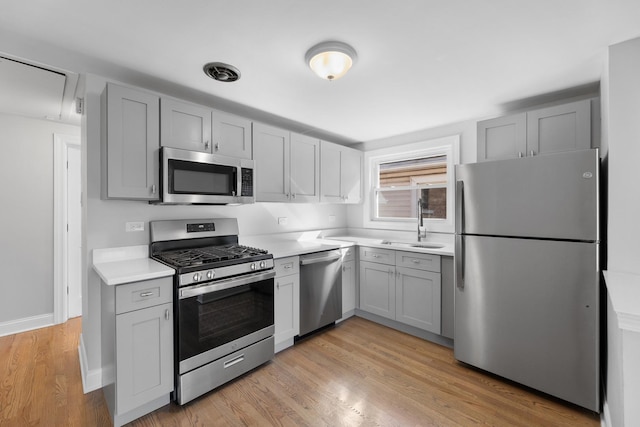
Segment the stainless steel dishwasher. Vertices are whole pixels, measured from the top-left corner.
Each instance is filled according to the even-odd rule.
[[[300,256],[300,337],[334,322],[342,317],[342,293],[341,252],[336,250],[318,252]]]

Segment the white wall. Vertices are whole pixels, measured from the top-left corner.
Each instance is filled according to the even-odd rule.
[[[640,156],[640,38],[628,41],[609,47],[609,67],[605,73],[606,83],[603,87],[603,147],[607,154],[608,186],[608,246],[607,269],[611,272],[640,275],[640,229],[637,225],[640,217],[640,191],[636,188],[640,180],[637,173]],[[607,344],[606,403],[611,426],[638,425],[640,418],[640,333],[619,329],[617,314],[613,312],[609,296],[607,319]]]
[[[136,245],[145,245],[149,243],[148,221],[166,219],[225,217],[234,217],[238,219],[241,236],[333,228],[347,228],[346,209],[345,205],[313,204],[258,203],[252,205],[232,206],[176,206],[154,205],[139,201],[107,200],[100,200],[100,95],[105,86],[106,79],[89,74],[86,78],[84,133],[82,142],[85,152],[87,201],[86,208],[86,263],[84,267],[86,288],[83,294],[87,296],[83,310],[83,335],[90,371],[100,369],[100,280],[91,267],[91,253],[92,249]],[[146,227],[144,232],[125,232],[126,221],[143,221]],[[278,225],[277,221],[278,217],[288,217],[288,225]]]
[[[22,320],[38,316],[45,324],[52,322],[53,306],[53,251],[54,133],[80,136],[80,127],[48,121],[0,113],[0,144],[2,151],[0,158],[0,179],[2,183],[2,206],[0,210],[0,270],[2,277],[0,284],[0,325],[10,323],[18,329]]]

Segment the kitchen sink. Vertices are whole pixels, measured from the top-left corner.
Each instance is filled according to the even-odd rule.
[[[444,244],[424,242],[418,242],[414,243],[408,242],[401,242],[395,241],[383,240],[380,244],[395,246],[422,248],[436,249],[443,248]]]

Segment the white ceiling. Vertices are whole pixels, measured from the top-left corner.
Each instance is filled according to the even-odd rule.
[[[292,0],[185,0],[172,2],[109,0],[3,0],[0,22],[3,37],[28,40],[29,44],[64,48],[65,54],[82,55],[85,68],[72,70],[106,75],[117,69],[135,70],[155,79],[290,120],[311,131],[320,130],[346,141],[371,141],[461,121],[500,114],[505,106],[518,100],[597,82],[602,76],[608,46],[640,35],[640,0],[537,0],[533,1],[497,0],[334,0],[314,1]],[[330,83],[317,78],[303,62],[307,49],[321,41],[334,39],[351,44],[359,53],[355,67],[344,78]],[[211,80],[202,73],[203,64],[215,60],[238,66],[243,77],[236,83],[222,83]]]

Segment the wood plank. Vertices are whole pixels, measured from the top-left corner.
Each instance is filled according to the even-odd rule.
[[[134,427],[171,426],[177,427],[221,425],[230,426],[263,425],[298,426],[374,425],[383,426],[430,425],[464,426],[477,424],[499,426],[598,426],[599,416],[591,412],[459,363],[454,359],[452,350],[360,318],[354,317],[308,338],[277,354],[271,362],[183,406],[170,404],[131,423]],[[0,425],[110,426],[108,412],[101,390],[83,395],[77,349],[82,324],[79,318],[57,326],[0,338]]]

